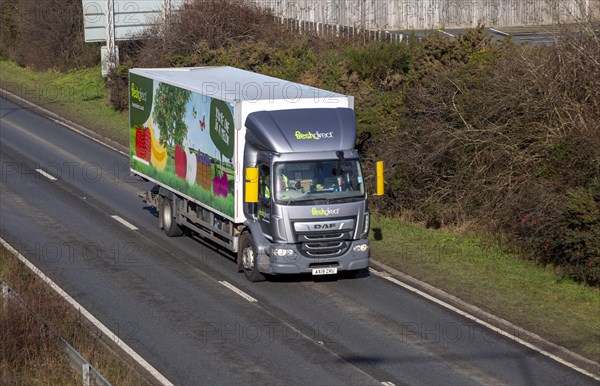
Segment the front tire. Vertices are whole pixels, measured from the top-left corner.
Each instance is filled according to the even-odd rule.
[[[162,224],[163,229],[166,235],[170,237],[175,237],[180,236],[184,233],[182,227],[177,224],[175,220],[174,215],[173,204],[171,200],[167,198],[163,198],[162,210],[160,212]]]
[[[258,268],[257,253],[252,242],[251,236],[249,232],[244,232],[241,237],[240,242],[240,247],[238,255],[238,258],[244,271],[245,276],[249,281],[254,282],[260,282],[266,280],[265,275],[259,272]]]

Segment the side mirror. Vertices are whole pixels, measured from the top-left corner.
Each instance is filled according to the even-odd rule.
[[[383,196],[384,194],[384,162],[382,161],[377,161],[376,164],[376,191],[375,195],[378,196]]]
[[[246,178],[245,179],[245,186],[244,191],[245,195],[244,200],[247,203],[258,203],[258,177],[259,173],[258,168],[246,168],[245,171]]]

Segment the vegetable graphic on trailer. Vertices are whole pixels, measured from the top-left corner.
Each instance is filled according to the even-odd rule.
[[[156,181],[175,187],[181,192],[210,206],[229,216],[233,216],[234,210],[233,180],[234,172],[233,137],[234,131],[233,106],[229,103],[168,84],[132,74],[130,80],[131,129],[132,143],[131,167]]]

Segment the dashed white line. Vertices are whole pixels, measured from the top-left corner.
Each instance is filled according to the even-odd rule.
[[[42,272],[8,243],[4,239],[0,238],[0,243],[20,260],[24,264],[42,280],[47,284],[91,323],[99,329],[104,335],[110,339],[134,360],[147,371],[154,376],[157,381],[166,386],[173,386],[173,384],[144,359],[97,319],[88,311],[84,308],[74,299]]]
[[[453,38],[455,38],[455,35],[452,34],[446,31],[442,30],[438,30],[438,32],[442,32],[441,33]]]
[[[395,384],[391,382],[387,381],[383,381],[382,383],[381,381],[381,385],[386,386],[395,386]]]
[[[489,28],[489,30],[495,33],[505,36],[509,36],[510,34],[496,29],[494,28]]]
[[[476,317],[426,293],[401,281],[386,273],[369,268],[371,273],[391,282],[421,296],[430,301],[439,305],[479,324],[497,333],[522,345],[550,358],[570,368],[596,380],[600,380],[599,376],[589,372],[569,362],[522,339],[487,322]]]
[[[112,215],[111,217],[128,228],[134,231],[139,229],[137,227],[117,215]]]
[[[219,283],[237,294],[245,299],[250,302],[257,302],[257,299],[254,298],[248,294],[231,284],[226,281],[219,281]]]
[[[55,177],[43,170],[38,168],[39,169],[35,169],[38,173],[50,180],[53,181],[57,181],[57,178]]]

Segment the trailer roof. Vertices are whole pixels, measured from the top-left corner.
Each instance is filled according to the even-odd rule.
[[[297,83],[228,66],[213,67],[161,68],[149,69],[137,68],[129,70],[130,72],[216,98],[229,102],[240,101],[283,100],[291,101],[312,98],[318,100],[333,98],[348,97],[345,95]]]

